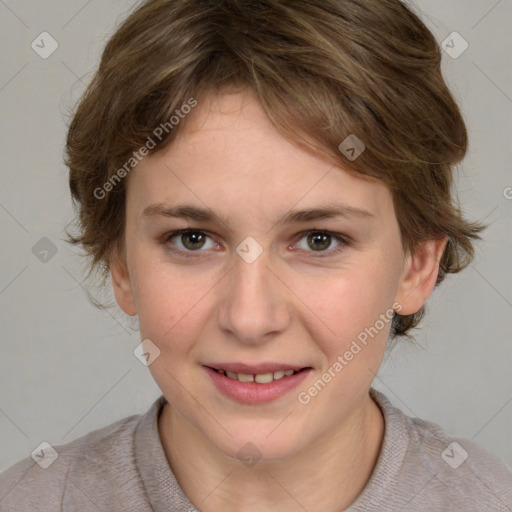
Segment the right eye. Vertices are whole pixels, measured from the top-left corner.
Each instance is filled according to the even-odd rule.
[[[217,244],[205,232],[197,230],[186,229],[169,233],[164,238],[164,242],[167,246],[170,243],[169,249],[173,252],[181,253],[202,252],[201,249],[207,249],[215,247]],[[207,243],[209,238],[211,242],[209,248]],[[177,240],[174,243],[173,240]]]

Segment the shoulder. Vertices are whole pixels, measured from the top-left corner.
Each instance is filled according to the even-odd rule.
[[[473,506],[477,503],[483,503],[490,508],[481,510],[509,510],[512,503],[512,470],[496,456],[487,451],[471,440],[452,436],[447,433],[438,425],[429,421],[407,417],[411,439],[411,451],[421,457],[423,467],[430,472],[440,488],[444,488],[451,497],[457,496],[460,501]]]
[[[86,500],[87,492],[99,483],[115,485],[130,477],[135,470],[134,453],[134,434],[143,415],[133,415],[91,432],[68,443],[52,446],[45,444],[31,456],[21,460],[0,474],[0,512],[32,510],[61,511],[68,496],[82,494]],[[89,510],[90,503],[81,510]]]
[[[433,422],[407,416],[399,409],[391,405],[390,401],[381,393],[377,392],[376,396],[388,426],[385,436],[387,442],[388,458],[393,456],[390,452],[390,444],[402,450],[399,462],[395,468],[398,485],[396,492],[400,495],[400,487],[409,498],[409,510],[416,510],[411,504],[417,502],[419,511],[420,503],[433,505],[427,510],[508,511],[512,509],[512,470],[506,464],[471,440],[451,436],[440,426]]]

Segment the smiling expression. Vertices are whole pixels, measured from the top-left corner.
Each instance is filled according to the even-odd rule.
[[[226,454],[233,455],[250,441],[270,460],[288,456],[336,428],[361,409],[384,354],[389,333],[389,322],[307,405],[299,403],[297,395],[308,388],[346,352],[358,335],[398,302],[411,311],[422,305],[422,300],[409,304],[404,294],[408,262],[404,256],[391,193],[383,184],[366,181],[289,142],[275,129],[252,94],[229,94],[205,97],[187,119],[174,143],[141,161],[129,178],[126,201],[125,266],[112,266],[116,299],[126,313],[138,315],[142,339],[150,339],[161,351],[149,370],[178,416]],[[273,374],[271,383],[246,382],[255,373]],[[307,369],[290,377],[279,372],[292,369]],[[242,258],[244,249],[253,258]]]

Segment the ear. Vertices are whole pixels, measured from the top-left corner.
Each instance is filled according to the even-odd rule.
[[[408,254],[405,260],[398,292],[396,300],[402,307],[398,314],[402,315],[409,315],[418,312],[425,303],[434,289],[439,271],[439,266],[442,255],[448,239],[445,237],[439,240],[429,240],[420,244],[413,254]]]
[[[127,315],[132,316],[136,315],[137,312],[133,296],[132,285],[124,252],[120,254],[115,248],[110,259],[110,268],[114,292],[116,300],[119,306]]]

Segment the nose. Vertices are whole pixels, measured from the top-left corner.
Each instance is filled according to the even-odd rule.
[[[284,332],[290,324],[291,318],[291,304],[287,295],[289,291],[283,283],[283,276],[279,276],[279,272],[271,268],[266,250],[254,261],[249,263],[237,255],[234,255],[234,267],[226,278],[222,297],[217,316],[220,329],[239,342],[249,345],[255,345],[264,343]]]

